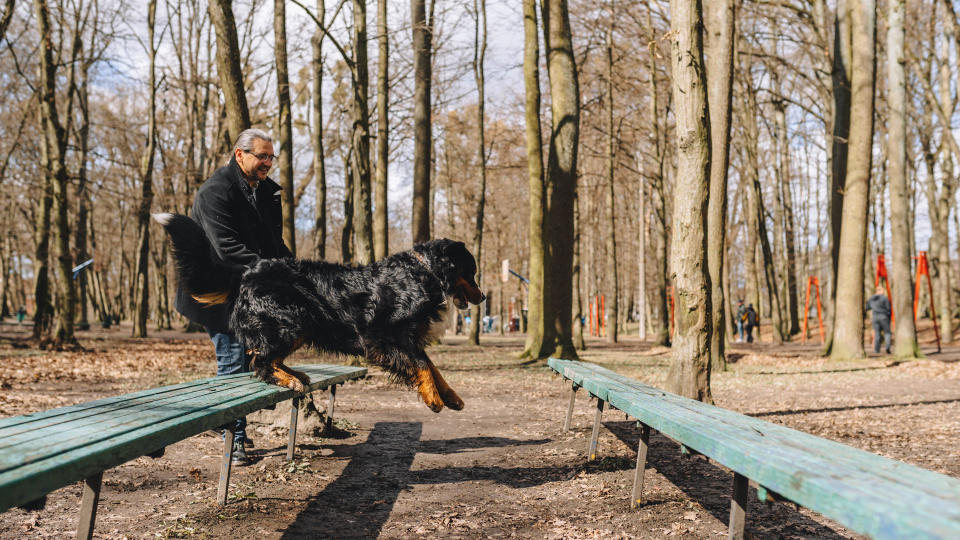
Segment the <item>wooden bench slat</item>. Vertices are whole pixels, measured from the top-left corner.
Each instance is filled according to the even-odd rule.
[[[579,362],[551,359],[549,363],[557,372],[611,405],[666,435],[788,499],[835,520],[852,529],[879,538],[960,538],[960,480],[768,422],[678,396],[622,376],[603,367]]]
[[[224,392],[218,397],[227,399],[218,403],[211,402],[206,408],[192,409],[184,414],[159,418],[144,414],[140,426],[124,425],[116,429],[101,429],[102,434],[80,446],[66,449],[48,445],[45,440],[33,440],[30,444],[18,446],[17,450],[26,452],[30,445],[50,449],[45,455],[37,454],[34,461],[0,472],[0,512],[17,505],[36,499],[49,492],[189,437],[220,426],[238,417],[290,398],[296,395],[293,391],[253,380],[248,373],[234,376],[218,377],[175,386],[179,390],[194,393],[191,387],[212,382],[227,384],[234,379],[241,380],[241,384],[233,386],[238,392]],[[310,391],[321,389],[365,376],[366,368],[339,366],[312,365],[296,367],[311,376]],[[86,407],[69,407],[67,414],[78,413],[81,420],[96,407],[86,403]],[[64,413],[48,410],[52,414],[36,415],[26,422],[54,419]],[[132,395],[98,401],[102,405],[112,407]],[[6,422],[6,426],[18,429],[25,421],[21,420]],[[141,397],[165,393],[160,390],[133,394]],[[69,429],[69,423],[57,422],[59,426]]]

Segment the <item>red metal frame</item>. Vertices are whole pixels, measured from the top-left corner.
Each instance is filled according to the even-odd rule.
[[[937,345],[938,354],[941,350],[941,340],[934,302],[934,297],[932,287],[932,283],[929,272],[929,266],[926,251],[920,251],[917,257],[917,277],[915,285],[914,302],[914,320],[916,320],[919,304],[919,297],[921,290],[921,282],[922,276],[926,276],[927,280],[927,284],[930,301],[931,317],[933,321]]]
[[[825,334],[822,316],[822,308],[820,290],[818,278],[814,276],[809,276],[808,278],[804,313],[802,342],[805,343],[808,332],[808,322],[810,303],[810,298],[811,288],[815,290],[817,312],[821,344],[825,343]]]

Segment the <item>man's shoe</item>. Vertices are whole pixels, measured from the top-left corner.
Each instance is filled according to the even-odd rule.
[[[240,441],[234,441],[232,456],[232,464],[236,466],[246,466],[251,464],[252,462],[245,451],[244,446]]]

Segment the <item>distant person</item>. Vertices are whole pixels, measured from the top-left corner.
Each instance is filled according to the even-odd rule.
[[[891,331],[890,327],[891,317],[891,305],[889,300],[884,293],[884,289],[878,284],[875,290],[875,294],[868,299],[866,305],[866,310],[872,311],[872,324],[874,332],[874,351],[879,355],[881,335],[883,335],[885,343],[885,352],[890,355],[891,349]]]
[[[746,320],[745,321],[745,325],[746,339],[748,343],[752,343],[754,340],[752,332],[754,328],[758,326],[758,315],[751,302],[747,307],[745,311]]]
[[[738,307],[736,315],[737,337],[737,342],[745,342],[744,327],[747,317],[746,308],[743,299],[738,299]]]
[[[26,316],[27,312],[25,307],[21,305],[17,311],[16,313],[16,317],[18,324],[18,325],[22,325],[23,322]]]

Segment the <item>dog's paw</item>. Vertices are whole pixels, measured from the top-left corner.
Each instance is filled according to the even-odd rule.
[[[459,411],[464,408],[464,401],[455,394],[452,395],[444,396],[444,402],[447,407],[453,410]]]
[[[286,386],[292,390],[300,393],[304,392],[305,386],[301,381],[296,378],[290,378]]]

